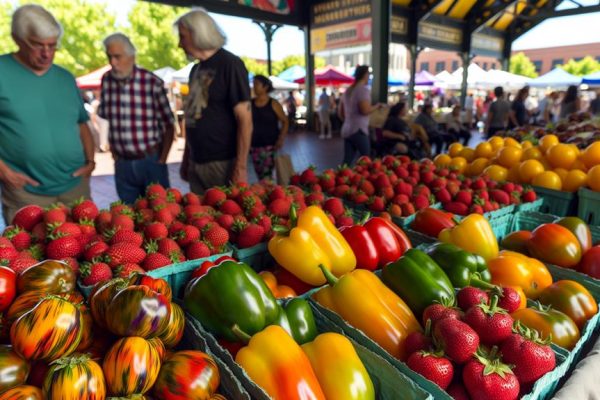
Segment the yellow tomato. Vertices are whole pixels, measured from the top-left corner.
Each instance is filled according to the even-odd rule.
[[[526,140],[521,142],[521,148],[524,150],[526,150],[533,147],[534,146],[532,142],[528,140]]]
[[[497,136],[493,136],[487,141],[493,146],[491,147],[495,150],[503,147],[504,145],[504,141],[502,137]]]
[[[596,141],[588,146],[582,153],[580,158],[587,168],[592,168],[593,166],[600,165],[600,141]]]
[[[535,177],[532,181],[533,185],[556,190],[561,190],[562,186],[562,182],[559,175],[552,171],[545,171]]]
[[[563,168],[556,168],[552,170],[560,177],[562,182],[564,182],[567,177],[569,171]]]
[[[438,168],[442,168],[447,167],[449,166],[452,159],[448,154],[438,154],[434,159],[434,163]]]
[[[528,159],[530,160],[522,161],[519,165],[519,175],[521,182],[526,183],[531,183],[534,177],[545,171],[543,164],[539,161],[535,159]]]
[[[498,160],[499,164],[505,167],[509,168],[519,163],[521,159],[522,153],[522,149],[510,146],[509,146],[501,149],[498,156]]]
[[[450,156],[451,157],[455,157],[459,156],[460,151],[463,149],[463,145],[459,142],[453,142],[448,148],[448,153]]]
[[[582,171],[587,172],[588,170],[588,168],[581,159],[581,155],[571,166],[571,169],[578,169]]]
[[[600,192],[600,165],[596,165],[589,170],[587,174],[588,179],[587,182],[589,188],[595,191],[596,191]]]
[[[532,147],[527,149],[526,149],[523,154],[523,160],[528,160],[533,159],[538,160],[542,158],[544,156],[538,147]]]
[[[492,180],[499,181],[505,181],[508,173],[508,171],[506,168],[499,165],[491,165],[487,167],[486,167],[483,172],[489,176]]]
[[[519,164],[515,164],[515,165],[511,167],[508,171],[506,179],[508,181],[520,183],[521,181],[519,173]]]
[[[512,147],[521,148],[521,144],[516,140],[515,139],[510,137],[506,137],[505,139],[504,137],[504,146]]]
[[[576,160],[578,155],[575,146],[563,143],[559,143],[549,148],[546,154],[546,157],[551,165],[555,168],[562,168],[569,169]]]
[[[455,157],[451,160],[449,168],[456,170],[459,173],[463,173],[465,170],[467,165],[467,161],[465,158],[461,157]]]
[[[482,174],[484,169],[489,165],[489,160],[486,158],[481,157],[476,159],[471,162],[469,166],[468,171],[471,176],[476,176]]]
[[[476,146],[475,151],[475,157],[480,158],[488,158],[492,157],[494,149],[493,148],[492,144],[488,142],[481,142]]]
[[[559,143],[559,140],[557,136],[553,134],[547,134],[549,135],[544,135],[539,141],[539,146],[541,150],[544,154],[553,146]]]
[[[469,162],[473,161],[475,158],[475,150],[469,147],[465,147],[459,152],[458,156],[464,158]]]
[[[562,188],[563,191],[571,192],[575,192],[581,187],[586,185],[588,177],[584,171],[575,169],[569,171],[565,179],[562,180],[563,183]]]

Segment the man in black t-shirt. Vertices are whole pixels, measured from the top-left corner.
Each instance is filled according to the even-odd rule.
[[[215,22],[204,10],[195,9],[180,17],[175,23],[179,33],[179,45],[185,52],[188,58],[200,61],[191,70],[189,81],[190,90],[184,105],[186,124],[186,144],[181,169],[182,178],[189,181],[191,191],[200,194],[211,187],[247,181],[247,159],[251,141],[252,129],[252,119],[248,73],[241,59],[221,47],[225,44],[225,36]]]

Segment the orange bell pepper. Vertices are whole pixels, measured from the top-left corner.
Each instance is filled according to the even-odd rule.
[[[538,260],[526,256],[522,254],[510,251],[501,251],[498,257],[488,261],[488,268],[492,276],[492,283],[497,285],[506,286],[516,286],[521,287],[528,298],[537,299],[544,289],[552,284],[552,277],[544,264]]]
[[[284,329],[276,325],[272,325],[252,336],[247,346],[239,350],[234,360],[241,365],[253,381],[266,391],[265,392],[275,400],[316,400],[321,399],[325,400],[325,396],[314,371],[308,358],[302,349]]]
[[[274,297],[278,299],[283,298],[293,298],[298,296],[294,289],[286,285],[280,285],[277,280],[276,276],[270,271],[261,271],[259,274],[265,282],[267,286],[271,291]]]

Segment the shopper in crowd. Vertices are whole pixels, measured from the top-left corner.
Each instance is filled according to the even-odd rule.
[[[408,111],[406,103],[402,102],[398,102],[390,108],[388,116],[382,129],[383,142],[381,143],[381,147],[387,152],[405,154],[409,153],[409,145],[411,138],[411,130],[409,125],[403,119],[406,115]]]
[[[368,126],[370,114],[381,105],[371,105],[371,93],[367,86],[369,78],[369,67],[365,65],[360,65],[356,67],[354,75],[355,80],[345,92],[341,99],[338,114],[343,121],[341,131],[341,135],[344,140],[344,154],[343,163],[350,166],[353,162],[357,152],[361,155],[370,155],[370,143]]]
[[[511,105],[511,111],[509,115],[510,124],[508,125],[512,128],[526,126],[529,122],[530,115],[525,103],[529,95],[529,88],[530,87],[526,86],[518,91],[517,95]]]
[[[561,103],[560,112],[560,119],[567,118],[570,114],[577,113],[581,110],[581,100],[578,93],[578,88],[574,85],[569,86]]]
[[[423,105],[422,110],[415,119],[414,122],[422,127],[427,134],[428,140],[432,147],[435,146],[434,154],[441,154],[444,149],[444,144],[448,144],[451,143],[451,137],[445,134],[439,129],[437,121],[433,117],[433,106],[428,103]]]
[[[296,127],[296,119],[297,103],[296,99],[294,95],[294,90],[288,92],[288,96],[285,102],[288,120],[288,128],[289,132],[295,131]]]
[[[469,93],[465,100],[465,120],[464,122],[466,126],[469,130],[472,129],[473,125],[473,116],[474,112],[475,102],[472,91],[471,93]]]
[[[600,115],[600,90],[595,91],[595,97],[590,103],[589,112],[593,115]]]
[[[227,37],[204,9],[193,9],[177,19],[175,23],[179,33],[179,45],[190,59],[195,59],[201,61],[192,68],[189,79],[190,91],[184,106],[186,122],[186,143],[181,168],[181,177],[189,181],[192,192],[201,194],[210,187],[247,181],[247,164],[252,132],[252,117],[248,73],[241,59],[223,48]]]
[[[461,120],[461,109],[460,105],[456,105],[449,114],[446,115],[446,123],[447,131],[452,141],[456,141],[461,140],[464,146],[468,146],[467,145],[471,137],[471,133],[466,129],[464,127]]]
[[[504,99],[504,92],[503,88],[499,86],[494,89],[495,100],[489,106],[487,114],[485,130],[488,137],[494,136],[497,132],[506,130],[508,123],[511,110],[511,105],[508,101]]]
[[[318,113],[320,125],[320,134],[319,139],[330,139],[332,136],[332,126],[330,116],[330,112],[332,100],[327,93],[326,88],[323,88],[318,100]]]
[[[143,195],[147,186],[154,182],[159,183],[165,187],[170,187],[166,162],[174,137],[174,117],[162,80],[151,72],[135,64],[136,49],[128,37],[121,33],[114,33],[105,38],[103,42],[108,60],[112,68],[102,76],[99,116],[109,121],[109,137],[110,147],[115,163],[115,185],[120,199],[127,204],[133,204],[137,198]]]
[[[253,126],[251,154],[253,165],[258,178],[271,178],[273,173],[275,155],[277,150],[281,149],[288,131],[288,120],[280,103],[269,95],[274,89],[271,81],[266,77],[262,75],[256,75],[253,80],[253,85],[255,97],[252,101],[252,112]]]
[[[87,123],[89,119],[74,78],[69,72],[52,63],[64,30],[51,13],[39,5],[28,4],[20,7],[13,14],[11,28],[12,37],[18,47],[17,52],[0,56],[0,183],[2,194],[2,210],[4,219],[9,223],[18,209],[29,204],[36,204],[45,207],[57,202],[69,203],[81,197],[90,198],[89,176],[95,168],[93,139]]]

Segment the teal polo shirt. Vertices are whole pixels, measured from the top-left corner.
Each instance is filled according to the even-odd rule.
[[[79,184],[81,178],[74,178],[71,174],[86,163],[80,135],[79,124],[88,121],[89,117],[83,106],[83,102],[73,76],[66,69],[53,65],[43,76],[38,76],[18,62],[11,54],[0,55],[0,158],[12,169],[26,174],[41,184],[36,187],[25,185],[25,190],[37,194],[55,196],[69,191]]]

